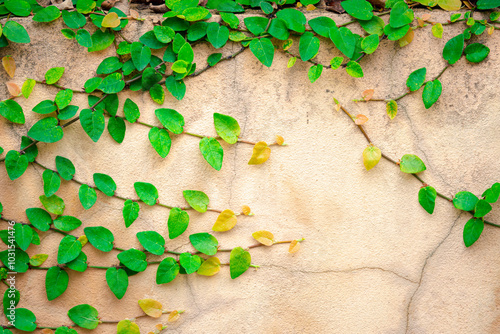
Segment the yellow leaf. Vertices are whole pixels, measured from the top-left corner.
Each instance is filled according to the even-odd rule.
[[[245,205],[243,205],[242,210],[243,214],[249,216],[247,215],[251,215],[251,210],[249,206]]]
[[[130,12],[129,10],[131,18],[135,19],[139,18],[139,13],[136,11],[132,9],[130,9]]]
[[[162,314],[162,304],[159,302],[155,300],[151,299],[143,299],[138,301],[138,303],[142,310],[148,315],[155,318],[159,318]]]
[[[119,16],[118,18],[118,14],[114,12],[110,12],[103,18],[101,26],[104,27],[115,28],[119,26],[121,22]]]
[[[86,235],[84,235],[80,236],[77,240],[81,242],[80,243],[82,244],[82,247],[86,245],[88,241],[88,239]]]
[[[230,230],[236,225],[237,221],[237,219],[235,213],[231,210],[227,209],[221,212],[217,219],[212,228],[213,231],[222,232]]]
[[[279,145],[284,145],[284,138],[282,136],[278,135],[276,135],[276,143]]]
[[[363,162],[366,169],[366,170],[370,170],[371,169],[377,165],[381,158],[381,150],[378,148],[374,146],[370,145],[363,151]]]
[[[389,116],[391,120],[394,119],[397,114],[398,108],[397,102],[393,100],[389,100],[387,103],[386,108],[387,115]]]
[[[157,324],[156,326],[155,324],[155,328],[158,330],[162,330],[163,328],[163,324]]]
[[[256,165],[261,164],[268,160],[270,156],[271,152],[271,150],[267,143],[263,141],[259,141],[261,142],[256,143],[253,149],[253,152],[251,158],[248,163],[250,165]]]
[[[29,262],[31,266],[36,267],[41,265],[47,260],[48,256],[47,254],[38,254],[34,255],[30,258]]]
[[[495,29],[493,26],[490,26],[487,31],[489,35],[492,35]]]
[[[306,6],[306,10],[309,11],[311,11],[317,8],[314,6],[315,5],[310,4]]]
[[[374,89],[368,89],[362,92],[362,98],[366,101],[368,101],[373,97],[374,93]]]
[[[302,3],[298,2],[296,5],[297,8],[299,8],[303,7]]]
[[[16,68],[15,62],[12,56],[8,55],[2,58],[2,64],[5,70],[10,77],[13,78],[15,74]]]
[[[449,11],[456,11],[460,9],[462,5],[462,1],[460,0],[439,0],[438,3],[439,6],[443,9]]]
[[[52,334],[55,332],[51,329],[46,329],[48,328],[44,329],[40,332],[43,334]]]
[[[170,313],[168,317],[168,322],[173,322],[177,321],[180,317],[180,313],[176,310],[175,310],[171,312]]]
[[[19,96],[21,93],[21,89],[16,83],[12,82],[8,82],[6,83],[9,93],[13,96]]]
[[[140,334],[140,329],[138,325],[134,322],[128,319],[125,319],[118,322],[117,327],[117,334]]]
[[[288,50],[293,44],[293,40],[291,39],[286,39],[288,40],[284,41],[282,47],[284,51]]]
[[[202,263],[200,267],[197,272],[199,275],[208,276],[212,276],[218,273],[220,269],[220,260],[216,257],[210,257]]]
[[[368,119],[365,115],[359,114],[356,116],[355,117],[354,121],[356,125],[362,125],[368,121]]]
[[[300,248],[300,244],[297,240],[293,240],[290,244],[288,252],[291,253],[296,253]]]
[[[414,37],[414,30],[410,28],[406,34],[405,36],[398,40],[400,48],[401,47],[403,47],[411,43]]]
[[[260,243],[266,246],[272,246],[274,243],[274,235],[270,232],[265,230],[261,230],[261,231],[254,232],[252,235],[254,239],[258,241]]]
[[[336,98],[333,98],[335,105],[335,107],[336,111],[340,111],[341,106],[339,102]]]

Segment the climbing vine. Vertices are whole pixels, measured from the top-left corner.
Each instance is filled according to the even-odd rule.
[[[432,35],[442,39],[445,25],[461,24],[464,30],[446,43],[442,55],[448,64],[434,78],[428,78],[426,67],[412,71],[400,95],[381,98],[375,96],[375,89],[366,89],[355,102],[371,103],[384,101],[388,117],[392,120],[397,116],[399,100],[422,89],[422,100],[426,109],[432,108],[445,88],[438,79],[464,55],[470,63],[480,63],[489,56],[487,45],[470,41],[484,33],[491,35],[500,28],[499,0],[480,0],[474,5],[467,1],[454,0],[418,1],[388,0],[383,8],[375,8],[367,0],[346,0],[339,3],[353,19],[338,25],[330,16],[320,16],[307,21],[304,11],[315,10],[320,0],[207,0],[166,0],[162,22],[133,42],[121,35],[131,20],[144,21],[136,10],[123,11],[114,7],[106,8],[102,0],[73,0],[71,8],[61,9],[56,5],[42,6],[34,0],[0,0],[0,48],[13,43],[31,43],[30,35],[14,17],[32,16],[34,22],[46,23],[61,19],[67,27],[61,30],[62,35],[75,43],[75,48],[95,52],[114,46],[117,56],[106,57],[97,67],[96,75],[86,81],[83,88],[62,86],[57,83],[65,74],[65,67],[47,68],[44,78],[26,78],[20,88],[14,81],[5,83],[11,96],[0,101],[0,115],[13,124],[26,124],[25,111],[18,100],[29,98],[37,85],[49,85],[59,90],[52,100],[39,101],[31,111],[46,116],[31,126],[17,148],[9,148],[1,159],[10,180],[21,178],[30,165],[42,170],[43,189],[39,198],[42,207],[25,208],[26,220],[16,217],[0,217],[8,228],[0,231],[0,237],[7,246],[0,254],[2,282],[9,287],[4,294],[3,307],[9,324],[3,326],[2,333],[11,333],[9,327],[25,331],[42,329],[47,333],[77,333],[73,326],[90,329],[106,323],[117,324],[117,333],[140,333],[135,319],[144,316],[158,318],[168,313],[168,321],[176,321],[184,310],[165,310],[159,301],[144,298],[138,302],[144,314],[132,318],[115,321],[101,319],[93,306],[85,304],[73,306],[67,313],[73,324],[40,326],[34,313],[26,308],[17,308],[22,293],[9,284],[9,275],[36,270],[46,270],[46,294],[49,301],[56,299],[68,289],[68,270],[83,272],[90,269],[104,270],[107,284],[117,299],[123,298],[129,285],[129,277],[156,265],[156,284],[168,284],[180,274],[216,275],[227,264],[232,279],[239,277],[251,267],[260,267],[251,262],[250,249],[289,243],[289,253],[297,252],[303,239],[277,241],[271,232],[263,230],[252,233],[257,244],[229,249],[220,246],[214,234],[202,232],[187,236],[193,249],[178,252],[169,249],[166,237],[155,231],[140,231],[136,236],[143,249],[128,248],[116,245],[113,233],[104,226],[85,226],[83,235],[70,234],[85,224],[77,217],[65,215],[65,201],[56,194],[63,183],[76,184],[81,207],[89,211],[98,200],[98,193],[123,201],[122,213],[125,230],[139,217],[141,201],[148,206],[159,206],[169,211],[167,224],[169,240],[183,236],[190,223],[189,211],[216,213],[217,217],[212,228],[213,232],[225,232],[234,228],[240,218],[254,215],[247,204],[239,210],[211,208],[208,195],[198,190],[183,190],[186,206],[163,203],[156,185],[140,181],[132,184],[138,198],[128,198],[118,194],[119,187],[111,175],[95,172],[92,181],[77,178],[77,166],[64,156],[56,156],[52,163],[38,162],[38,143],[53,143],[61,141],[71,125],[79,124],[93,142],[97,142],[106,130],[114,141],[122,144],[129,126],[149,127],[148,139],[153,152],[166,159],[177,136],[184,135],[199,138],[199,151],[207,163],[218,172],[223,167],[224,153],[221,141],[231,145],[238,143],[253,146],[248,165],[260,165],[269,160],[272,146],[285,146],[284,138],[278,135],[272,143],[242,139],[238,121],[230,115],[213,113],[214,134],[200,134],[189,131],[182,114],[171,108],[157,108],[154,113],[161,126],[142,122],[139,106],[129,97],[120,105],[120,94],[127,90],[149,92],[152,101],[162,107],[168,94],[181,101],[186,93],[185,80],[203,74],[219,63],[233,59],[248,49],[266,67],[272,66],[276,50],[289,56],[288,68],[299,61],[311,63],[306,75],[313,84],[325,70],[345,69],[347,74],[355,78],[364,77],[362,59],[375,53],[383,40],[397,41],[401,48],[409,45],[418,31],[430,26]],[[434,213],[436,197],[452,202],[457,209],[470,212],[473,217],[464,225],[463,242],[468,247],[478,240],[486,224],[500,226],[484,219],[500,196],[500,184],[496,183],[479,197],[467,191],[460,191],[452,198],[438,192],[418,175],[427,167],[417,155],[405,154],[398,160],[390,158],[374,145],[363,126],[369,119],[364,115],[351,113],[335,98],[334,109],[344,112],[357,126],[369,144],[362,154],[365,169],[370,170],[383,158],[398,166],[402,172],[413,175],[423,185],[418,192],[418,203],[430,214]],[[62,235],[57,252],[57,266],[42,267],[49,254],[27,255],[30,245],[40,245],[39,232],[54,232]],[[232,54],[213,53],[206,58],[207,66],[199,69],[194,61],[196,43],[208,43],[215,49],[223,48],[229,42],[239,43],[241,47]],[[433,22],[430,12],[416,18],[413,10],[415,6],[437,7],[450,11],[466,8],[464,13],[452,13],[448,22]],[[83,250],[87,243],[102,252],[117,252],[117,265],[103,266],[87,258]],[[333,57],[327,65],[316,61],[322,43],[331,43],[343,54]],[[3,68],[12,79],[16,75],[16,59],[6,54],[2,59]],[[86,94],[88,103],[85,107],[71,104],[75,94]],[[247,16],[241,21],[237,15],[249,9],[261,10],[254,16]],[[222,263],[216,254],[230,252],[230,263]],[[365,36],[353,32],[348,27],[358,23]],[[487,19],[474,19],[475,11],[486,11]],[[166,256],[158,261],[147,260],[150,255]],[[152,331],[157,334],[167,328],[161,324]],[[156,50],[163,50],[163,58],[155,56]],[[0,216],[4,208],[0,202]]]

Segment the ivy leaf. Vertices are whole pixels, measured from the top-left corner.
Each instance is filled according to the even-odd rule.
[[[98,87],[101,91],[107,94],[113,94],[122,91],[125,86],[125,82],[122,78],[122,74],[120,73],[113,73],[104,78],[103,80],[99,86]]]
[[[58,264],[64,264],[69,262],[77,258],[81,251],[82,245],[79,240],[75,237],[71,235],[66,235],[61,241],[59,245],[57,259]]]
[[[186,91],[186,87],[185,83],[181,80],[175,80],[175,76],[168,76],[165,80],[165,84],[168,91],[178,100],[182,100],[184,96]]]
[[[32,79],[27,79],[23,84],[21,90],[23,95],[27,100],[31,94],[36,84],[36,81]],[[0,107],[1,109],[1,105]]]
[[[482,218],[492,210],[492,206],[485,200],[481,199],[476,203],[474,211],[474,217],[478,218]]]
[[[141,81],[143,90],[149,90],[152,86],[161,81],[162,77],[163,76],[154,69],[155,68],[148,67],[143,71],[143,75]]]
[[[394,119],[397,114],[398,107],[397,102],[393,100],[389,100],[386,106],[386,112],[389,117],[391,120]]]
[[[84,130],[88,135],[92,141],[97,142],[101,136],[104,131],[105,125],[104,115],[102,110],[97,110],[93,111],[90,109],[83,109],[80,113],[80,122]]]
[[[10,41],[17,43],[30,43],[30,38],[25,28],[20,24],[15,21],[10,20],[6,22],[5,23],[3,29],[3,36],[4,36]]]
[[[22,107],[15,101],[13,100],[6,100],[4,101],[0,101],[0,115],[4,117],[10,121],[14,123],[20,124],[24,124],[25,122],[25,118]]]
[[[95,77],[86,81],[84,85],[85,91],[87,93],[91,93],[96,89],[99,87],[102,82],[103,79],[99,77]]]
[[[91,46],[87,48],[89,52],[101,51],[109,47],[113,42],[115,38],[115,37],[114,33],[109,30],[105,30],[104,32],[98,29],[91,37]],[[77,32],[77,41],[78,39],[78,34],[82,31],[87,31],[83,29],[82,29]],[[87,36],[88,32],[86,32]]]
[[[140,329],[138,325],[130,320],[126,319],[124,319],[119,322],[117,326],[117,334],[140,334]]]
[[[339,28],[335,27],[331,27],[329,37],[335,45],[343,54],[349,58],[353,57],[356,45],[356,40],[353,33],[348,29],[344,27]]]
[[[84,15],[77,11],[71,11],[63,10],[62,13],[63,20],[64,22],[69,28],[74,29],[78,29],[83,27],[86,23],[86,19]]]
[[[159,84],[155,84],[150,88],[149,92],[152,100],[158,104],[161,105],[164,103],[165,97],[165,92],[161,85]]]
[[[410,29],[410,27],[408,24],[398,28],[393,28],[389,25],[384,26],[384,34],[386,34],[388,39],[393,41],[398,40],[402,38],[407,34]]]
[[[29,269],[28,265],[29,261],[29,257],[27,253],[19,248],[15,248],[13,252],[10,250],[5,250],[0,253],[0,260],[6,268],[7,267],[10,271],[14,271],[20,273],[24,273]],[[14,258],[14,261],[11,259]]]
[[[85,184],[84,184],[80,186],[79,191],[79,199],[84,209],[87,210],[91,208],[95,203],[97,199],[97,195],[95,189],[92,188]]]
[[[153,30],[155,36],[158,40],[159,41],[163,43],[169,43],[174,39],[175,35],[175,31],[171,28],[167,26],[155,26]]]
[[[154,318],[158,318],[163,314],[162,312],[163,308],[161,303],[155,300],[151,299],[143,299],[138,301],[138,303],[141,308],[147,315],[152,317]]]
[[[218,171],[221,169],[223,160],[223,149],[220,143],[214,138],[203,137],[200,141],[199,148],[204,158],[212,167]]]
[[[207,38],[209,42],[213,45],[213,47],[217,49],[223,47],[226,43],[229,37],[229,30],[227,27],[219,25],[217,22],[210,22],[207,26]]]
[[[122,68],[123,65],[118,57],[107,57],[101,62],[96,71],[96,74],[100,75],[103,74],[109,74],[114,72]]]
[[[48,114],[53,112],[57,110],[57,108],[53,101],[49,100],[44,100],[39,103],[33,108],[33,112],[35,112],[41,114]]]
[[[249,252],[240,247],[236,247],[231,251],[230,256],[230,274],[232,279],[236,278],[243,274],[249,267],[251,263],[251,256]]]
[[[106,195],[109,196],[113,196],[115,192],[117,187],[115,182],[114,181],[109,175],[98,173],[94,173],[93,177],[94,183],[95,183],[97,188]]]
[[[295,31],[299,33],[304,33],[305,31],[306,18],[304,14],[296,9],[290,8],[286,8],[281,10],[276,13],[276,17],[284,21],[288,29]]]
[[[50,22],[55,20],[61,16],[61,11],[55,6],[52,6],[52,5],[42,9],[35,14],[33,18],[33,21],[40,22]]]
[[[196,250],[207,255],[212,256],[216,254],[218,250],[218,240],[212,235],[208,233],[199,233],[195,234],[191,234],[189,237],[190,242]]]
[[[342,7],[347,13],[356,18],[360,20],[370,20],[373,16],[373,7],[368,1],[364,0],[347,0],[340,3]]]
[[[463,232],[463,237],[464,243],[466,247],[469,247],[477,241],[481,235],[484,228],[484,224],[483,220],[476,218],[472,218],[465,224]]]
[[[48,231],[52,223],[52,219],[49,213],[44,210],[40,208],[30,208],[26,209],[26,214],[28,219],[33,226],[43,232]]]
[[[408,5],[403,1],[398,1],[393,7],[391,11],[390,18],[390,26],[393,28],[399,28],[404,26],[412,22],[414,18],[414,13],[412,9],[408,8]]]
[[[422,97],[424,104],[425,108],[428,109],[438,100],[442,92],[442,87],[441,83],[437,78],[436,80],[427,82],[424,87],[423,94],[422,92]]]
[[[378,148],[374,146],[370,145],[371,146],[366,147],[362,154],[363,156],[363,162],[366,169],[367,170],[369,170],[376,166],[379,162],[381,158],[381,150]]]
[[[47,297],[49,301],[54,300],[65,292],[68,286],[69,278],[68,273],[59,267],[58,266],[54,266],[47,270],[45,281],[45,286]]]
[[[9,320],[13,321],[15,328],[20,330],[25,331],[33,332],[37,327],[36,323],[36,317],[33,312],[25,308],[15,308],[15,312]],[[11,20],[7,22],[12,22]]]
[[[55,102],[59,108],[59,109],[63,109],[69,105],[73,97],[73,91],[69,89],[65,89],[58,92],[55,98]]]
[[[261,231],[254,232],[252,235],[252,237],[260,243],[266,246],[272,246],[274,243],[274,235],[270,232],[265,230],[261,230]]]
[[[220,14],[223,21],[227,23],[232,29],[237,29],[240,22],[239,18],[234,14],[232,13],[221,12]]]
[[[54,84],[61,78],[64,73],[65,69],[64,67],[56,67],[48,70],[45,75],[46,83],[49,84]]]
[[[173,239],[181,235],[187,228],[189,224],[189,216],[187,212],[175,207],[170,210],[168,221],[169,239]]]
[[[140,114],[139,109],[136,103],[131,100],[132,99],[127,98],[124,104],[123,109],[125,117],[130,123],[135,123],[138,118],[140,117]]]
[[[432,26],[432,33],[436,38],[440,38],[441,39],[443,35],[443,27],[441,23],[437,23]]]
[[[214,113],[213,118],[214,116],[214,124],[217,134],[225,141],[230,144],[235,144],[238,140],[241,131],[238,122],[234,118],[230,116],[217,113]]]
[[[373,34],[364,38],[361,42],[361,47],[366,54],[370,54],[376,51],[377,48],[379,44],[379,37],[377,34]]]
[[[82,223],[78,218],[71,216],[60,216],[55,219],[54,220],[54,226],[58,229],[62,231],[71,231],[79,227]]]
[[[158,154],[163,158],[167,156],[170,150],[171,146],[171,141],[170,137],[168,133],[165,129],[160,129],[154,126],[149,132],[149,140],[151,144]]]
[[[462,54],[464,46],[464,34],[460,34],[450,39],[446,44],[443,50],[443,58],[448,61],[449,64],[452,65],[457,62],[460,58]]]
[[[87,329],[95,329],[98,325],[100,323],[98,315],[98,311],[93,307],[87,304],[81,304],[71,308],[68,312],[68,316],[74,323],[80,327]]]
[[[400,170],[405,173],[414,174],[421,172],[427,169],[424,163],[418,156],[410,154],[406,154],[401,158],[400,165]]]
[[[220,271],[220,260],[216,257],[211,257],[204,261],[201,265],[197,272],[199,275],[208,276],[212,276],[216,274]]]
[[[472,43],[465,48],[464,53],[466,55],[466,59],[471,62],[474,63],[478,63],[484,60],[488,55],[490,51],[488,47],[483,44],[479,43]]]
[[[186,273],[187,274],[191,274],[195,272],[200,268],[202,261],[202,260],[199,256],[191,254],[192,253],[182,253],[179,258],[180,265],[185,269]]]
[[[108,122],[108,131],[113,139],[119,144],[123,142],[125,135],[126,130],[126,126],[124,121],[123,118],[119,117],[111,117]]]
[[[455,207],[456,208],[460,210],[466,211],[470,211],[474,210],[476,205],[479,200],[475,195],[470,192],[464,191],[460,192],[458,192],[453,199],[453,203]]]
[[[351,76],[356,78],[363,77],[364,75],[362,68],[356,61],[351,60],[347,63],[346,68],[346,72]]]
[[[179,264],[175,260],[175,259],[171,257],[167,257],[161,261],[158,267],[156,277],[156,284],[163,284],[171,282],[179,273],[180,268]]]
[[[497,7],[500,6],[500,0],[479,0],[476,5],[477,5],[477,8],[482,10],[485,9],[492,9]]]
[[[158,192],[155,186],[149,183],[141,182],[135,182],[134,184],[134,188],[137,194],[142,201],[146,204],[151,206],[156,204],[156,203],[158,199]]]
[[[207,59],[207,64],[210,66],[214,66],[221,60],[222,54],[220,53],[212,53]]]
[[[165,246],[165,240],[158,232],[154,231],[143,231],[136,234],[139,241],[144,248],[149,252],[155,255],[162,255],[165,251],[164,244]]]
[[[61,179],[57,173],[50,170],[45,170],[42,175],[42,177],[44,185],[44,192],[47,197],[51,196],[57,192],[59,188],[61,183]]]
[[[30,266],[32,266],[36,267],[40,266],[48,259],[48,255],[46,254],[36,254],[31,257],[29,261]]]
[[[412,72],[409,76],[406,82],[407,87],[411,90],[409,91],[415,91],[419,89],[423,84],[425,80],[426,74],[426,69],[427,68],[423,67]]]
[[[9,55],[2,57],[2,64],[5,70],[10,77],[13,78],[15,74],[16,66],[15,62],[13,57]]]
[[[23,251],[26,251],[31,243],[31,242],[33,235],[33,231],[31,227],[27,225],[16,223],[14,226],[14,231],[15,241],[18,245]]]
[[[449,11],[456,11],[461,9],[462,3],[460,0],[438,0],[438,5],[443,9]]]
[[[76,40],[81,46],[89,48],[89,52],[98,51],[97,49],[104,49],[108,47],[108,39],[110,38],[105,35],[103,36],[96,34],[100,31],[97,31],[92,37],[87,30],[83,29],[79,29],[76,34]],[[95,46],[93,45],[95,40]]]
[[[24,174],[27,168],[29,163],[28,159],[26,155],[21,155],[18,151],[12,150],[7,153],[5,160],[5,165],[8,175],[11,180],[15,180]]]
[[[430,214],[434,212],[436,196],[436,191],[433,187],[429,186],[427,186],[420,189],[418,195],[418,199],[421,206]]]
[[[42,204],[45,208],[48,211],[56,215],[62,215],[64,211],[65,207],[65,203],[64,202],[61,198],[56,195],[53,195],[49,197],[43,195],[39,197],[39,198]]]
[[[263,32],[264,33],[267,27],[269,20],[268,18],[259,16],[256,16],[252,17],[248,17],[244,18],[244,22],[246,27],[250,32],[256,36],[260,36]]]
[[[212,228],[213,231],[220,232],[228,231],[232,229],[236,224],[237,223],[237,219],[235,213],[231,210],[227,209],[220,213],[217,219]]]
[[[303,34],[300,39],[299,44],[299,51],[301,58],[303,61],[307,61],[315,57],[319,50],[320,43],[319,38],[315,37],[312,32],[307,31]]]
[[[104,227],[100,226],[96,226],[92,227],[88,227],[84,228],[84,232],[87,237],[90,244],[99,250],[105,252],[110,252],[113,248],[114,236],[110,230]]]
[[[494,203],[499,199],[500,195],[500,183],[496,183],[492,185],[492,187],[487,189],[482,195],[487,202],[490,203]]]
[[[262,38],[260,39],[255,39],[250,42],[250,50],[259,61],[264,65],[268,67],[271,67],[273,61],[274,55],[274,47],[271,41],[267,38]]]
[[[308,73],[308,77],[311,83],[313,83],[321,76],[323,68],[323,65],[319,64],[318,65],[314,65],[309,68]]]
[[[138,217],[140,208],[138,203],[131,200],[126,200],[124,204],[123,213],[123,217],[125,222],[125,226],[128,228]]]
[[[110,289],[113,293],[118,299],[122,299],[125,294],[129,283],[127,274],[124,269],[118,268],[113,267],[106,270],[106,281]]]
[[[136,249],[132,248],[122,252],[117,255],[118,260],[125,266],[129,269],[134,271],[141,272],[147,269],[147,265],[146,258],[146,254]]]
[[[184,118],[181,114],[176,111],[172,109],[161,108],[155,110],[155,114],[163,126],[170,131],[175,134],[180,134],[184,131],[183,127],[185,124]]]
[[[384,31],[385,23],[382,18],[379,17],[374,15],[370,20],[360,20],[359,23],[364,30],[369,34],[375,34],[381,37],[384,35]]]
[[[333,27],[336,27],[336,24],[331,18],[323,16],[322,16],[314,18],[308,21],[308,23],[314,31],[315,32],[321,36],[328,38],[329,38],[330,29]]]
[[[58,120],[54,117],[48,117],[40,120],[32,126],[28,132],[28,136],[35,140],[48,143],[53,143],[58,141],[62,139],[64,133],[62,129],[58,124]]]
[[[286,40],[288,39],[290,34],[285,22],[285,21],[282,20],[278,18],[273,18],[275,19],[272,19],[269,27],[268,32],[271,36],[280,40]],[[245,39],[246,37],[243,33],[239,32],[235,32],[235,34],[231,35],[232,31],[230,32],[230,36],[229,38],[234,41],[241,41]],[[236,35],[237,33],[241,33],[241,35]],[[265,2],[260,2],[263,3]]]
[[[197,211],[202,213],[207,211],[209,200],[208,196],[203,192],[202,191],[190,190],[186,190],[182,192],[185,199],[191,207]]]
[[[259,141],[261,142],[256,143],[253,149],[252,155],[248,163],[250,165],[256,165],[261,164],[265,162],[269,159],[271,153],[271,149],[267,144],[267,143],[263,141]]]
[[[101,25],[103,27],[115,28],[121,25],[121,21],[117,13],[115,12],[108,12],[110,13],[106,14],[102,20]]]
[[[31,7],[29,3],[23,0],[6,0],[4,3],[6,9],[16,16],[29,16],[31,12]]]

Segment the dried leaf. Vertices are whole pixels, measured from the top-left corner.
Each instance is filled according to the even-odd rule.
[[[250,207],[246,205],[243,205],[242,207],[242,211],[244,215],[248,215],[247,216],[252,214],[251,211]]]
[[[10,77],[13,78],[15,74],[16,67],[15,62],[13,57],[9,55],[2,57],[2,64],[5,70]]]
[[[163,324],[157,324],[156,326],[155,324],[155,328],[158,330],[162,330],[163,328]]]
[[[231,210],[227,209],[221,212],[212,228],[213,231],[222,232],[230,230],[236,225],[237,221],[237,219],[235,213]]]
[[[139,18],[139,14],[136,10],[130,9],[130,17],[134,19],[135,19]]]
[[[359,114],[355,116],[354,121],[356,125],[362,125],[368,121],[368,119],[365,115]]]
[[[282,136],[278,135],[276,135],[276,143],[279,145],[284,145],[284,138]]]
[[[216,257],[210,257],[202,263],[200,267],[197,272],[199,275],[208,276],[212,276],[216,274],[220,271],[220,260]]]
[[[425,22],[423,22],[425,21],[419,18],[417,20],[419,28],[420,27],[424,27]]]
[[[306,6],[306,10],[309,11],[315,10],[316,8],[314,5],[310,4]]]
[[[119,26],[121,22],[116,12],[110,12],[103,18],[101,26],[104,27],[115,28]]]
[[[336,98],[333,98],[334,104],[335,102],[335,107],[336,111],[340,111],[341,106],[339,102]]]
[[[423,14],[421,19],[424,21],[428,21],[431,17],[431,14],[427,13]]]
[[[81,242],[80,243],[82,244],[82,247],[86,245],[88,241],[88,239],[86,235],[84,235],[80,236],[77,240]]]
[[[492,26],[490,26],[487,31],[489,35],[492,35],[494,32],[495,28]]]
[[[41,333],[44,334],[54,334],[54,331],[52,329],[48,329],[46,328],[42,330]]]
[[[400,48],[401,47],[403,47],[411,43],[414,37],[414,31],[413,29],[409,29],[405,36],[398,40]]]
[[[162,314],[162,304],[159,302],[155,300],[147,298],[148,299],[143,299],[138,301],[138,303],[142,310],[148,315],[155,318],[159,318]]]
[[[180,317],[180,313],[176,310],[175,310],[171,312],[170,313],[168,317],[168,322],[173,322],[177,321]]]
[[[19,96],[21,93],[21,89],[16,83],[12,82],[8,82],[6,83],[9,93],[13,96]]]
[[[297,240],[293,240],[290,244],[288,252],[291,253],[296,253],[300,248],[300,244]]]
[[[274,235],[270,232],[265,230],[261,230],[261,231],[254,232],[252,235],[254,239],[258,241],[260,243],[266,246],[272,246],[274,243]]]
[[[267,143],[263,141],[259,141],[261,142],[256,143],[253,149],[253,152],[251,158],[248,163],[250,165],[256,165],[261,164],[268,160],[270,156],[271,152],[271,150]]]
[[[374,93],[374,89],[368,89],[362,92],[362,97],[365,101],[369,101],[372,97],[373,98]]]

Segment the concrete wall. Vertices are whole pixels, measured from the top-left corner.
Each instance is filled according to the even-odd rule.
[[[64,139],[54,144],[40,144],[38,161],[54,169],[56,154],[72,159],[77,171],[74,178],[91,184],[93,172],[107,173],[116,180],[119,195],[136,198],[132,183],[142,181],[157,185],[162,203],[185,206],[181,190],[194,189],[206,191],[214,208],[239,210],[246,203],[257,214],[253,217],[242,217],[233,231],[215,234],[224,248],[255,244],[250,234],[261,229],[271,230],[279,241],[306,237],[298,254],[288,254],[286,244],[251,250],[252,262],[262,266],[259,270],[252,269],[236,280],[231,280],[226,266],[214,278],[183,274],[167,285],[155,285],[155,266],[131,278],[128,292],[119,302],[107,287],[104,270],[90,269],[84,273],[69,271],[70,283],[67,292],[49,303],[44,290],[45,271],[32,270],[17,277],[22,296],[20,306],[33,310],[42,326],[69,324],[67,309],[85,302],[97,308],[103,320],[118,320],[142,314],[137,299],[156,298],[168,309],[187,310],[166,332],[188,333],[499,333],[500,320],[500,266],[500,230],[487,225],[479,241],[467,250],[462,241],[462,228],[470,216],[438,198],[434,215],[427,214],[416,201],[420,183],[385,160],[369,172],[364,169],[361,154],[367,142],[349,119],[333,108],[332,97],[336,97],[354,114],[365,114],[369,119],[365,127],[375,144],[395,160],[408,153],[419,155],[429,168],[420,175],[437,190],[449,196],[464,189],[479,194],[499,180],[500,104],[499,64],[500,48],[498,33],[474,38],[492,49],[486,61],[476,65],[461,59],[441,77],[444,94],[430,110],[424,109],[420,91],[401,99],[398,116],[392,121],[386,116],[384,103],[352,103],[366,89],[375,88],[375,97],[397,96],[405,91],[405,80],[413,70],[425,66],[429,77],[434,77],[446,64],[440,55],[446,41],[463,30],[463,25],[446,26],[443,39],[434,38],[429,27],[416,30],[413,43],[402,49],[393,41],[384,40],[375,54],[362,59],[365,78],[353,79],[342,70],[327,70],[314,85],[307,80],[308,63],[298,62],[291,70],[286,67],[289,56],[277,51],[272,68],[264,68],[248,50],[199,76],[186,80],[187,94],[181,102],[168,95],[163,107],[177,109],[186,119],[186,131],[215,136],[211,114],[219,112],[233,116],[240,122],[243,140],[272,142],[276,134],[282,135],[290,146],[273,148],[270,160],[260,166],[246,165],[253,148],[247,144],[226,145],[223,167],[219,173],[207,165],[198,150],[198,139],[184,135],[174,136],[170,155],[164,160],[149,146],[147,127],[128,124],[124,142],[119,146],[106,132],[97,144],[91,141],[78,123],[65,129]],[[114,54],[114,48],[92,54],[61,35],[62,21],[39,25],[28,18],[18,20],[28,29],[32,43],[0,49],[0,55],[13,54],[18,68],[13,81],[21,85],[26,77],[42,80],[47,69],[61,65],[67,69],[59,84],[78,89],[92,76],[101,60]],[[66,202],[66,214],[78,216],[84,225],[71,233],[81,235],[85,226],[104,225],[115,234],[117,247],[140,247],[135,234],[143,230],[155,230],[166,235],[168,209],[142,205],[139,219],[126,230],[122,218],[123,201],[99,194],[97,204],[86,212],[78,201],[78,184],[64,181],[59,194]],[[43,194],[42,169],[31,165],[23,177],[10,182],[4,169],[0,173],[0,196],[5,218],[26,221],[25,208],[41,206],[37,197]],[[23,127],[0,119],[0,147],[17,150],[21,137],[41,116],[29,111],[41,100],[55,98],[56,89],[38,84],[29,100],[19,98],[28,119]],[[184,236],[166,243],[170,250],[190,250],[188,234],[210,230],[218,214],[189,212],[192,221]],[[148,92],[120,92],[120,105],[128,96],[140,106],[142,121],[159,125]],[[41,232],[42,245],[29,247],[28,254],[49,253],[46,266],[55,265],[60,234]],[[84,249],[90,264],[116,265],[116,252],[101,253],[88,244]],[[142,22],[131,22],[123,34],[133,41],[152,28],[154,16]],[[317,60],[326,63],[339,53],[329,41],[324,42]],[[196,61],[202,68],[208,55],[217,51],[203,43],[195,47]],[[316,10],[307,16],[328,15],[340,24],[350,18]],[[149,332],[159,320],[138,319],[142,332]],[[431,19],[445,23],[450,13],[434,11]],[[101,325],[94,333],[115,333],[115,325]],[[74,103],[86,108],[86,94],[75,94]],[[227,56],[240,46],[229,43],[222,52]],[[500,224],[498,204],[489,219]],[[8,96],[5,87],[0,85],[0,97]],[[11,80],[1,70],[0,82]],[[226,263],[229,254],[221,254],[221,260]]]

